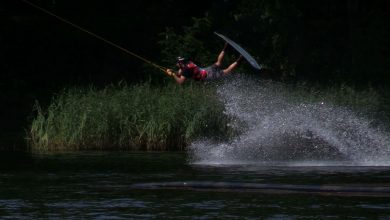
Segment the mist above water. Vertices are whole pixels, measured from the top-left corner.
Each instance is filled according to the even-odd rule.
[[[240,77],[221,82],[217,89],[218,94],[225,105],[225,114],[233,118],[232,127],[240,133],[229,142],[216,143],[211,140],[198,140],[189,147],[191,155],[191,162],[198,164],[236,164],[293,165],[390,165],[390,134],[372,120],[368,111],[358,111],[348,106],[335,105],[329,98],[322,98],[320,93],[315,96],[308,89],[296,88],[280,83]]]

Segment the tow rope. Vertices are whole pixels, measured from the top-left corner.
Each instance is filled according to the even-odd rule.
[[[154,67],[157,68],[165,73],[167,69],[167,68],[164,67],[152,62],[149,60],[124,48],[102,37],[98,35],[67,20],[43,8],[27,0],[22,0],[22,1],[39,10],[47,14],[52,16],[65,23],[74,27],[79,30],[88,34],[112,46],[123,51],[124,52],[137,58]]]

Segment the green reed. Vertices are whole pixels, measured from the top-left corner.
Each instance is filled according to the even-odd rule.
[[[115,85],[108,86],[103,89],[90,88],[86,89],[67,89],[54,98],[48,108],[43,110],[37,103],[36,108],[36,117],[32,122],[28,137],[31,149],[36,151],[75,150],[182,150],[194,139],[201,137],[227,137],[233,133],[227,125],[230,119],[223,113],[224,107],[215,94],[215,88],[195,83],[183,86],[171,84],[161,87],[150,86],[149,82],[137,85]]]
[[[323,86],[312,84],[304,83],[300,82],[295,84],[289,85],[285,91],[285,95],[299,103],[320,103],[331,104],[337,106],[345,107],[356,111],[362,113],[369,113],[371,114],[381,110],[379,109],[388,104],[383,100],[383,95],[377,90],[370,86],[368,86],[359,89],[355,87],[344,84],[339,84]]]

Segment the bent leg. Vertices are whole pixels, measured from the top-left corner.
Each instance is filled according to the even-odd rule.
[[[224,75],[228,74],[237,67],[240,63],[242,59],[242,54],[237,60],[228,67],[227,68],[223,70]]]
[[[224,58],[226,47],[227,49],[228,44],[226,42],[224,46],[224,47],[218,56],[217,61],[215,64],[217,66],[221,66],[223,58]]]

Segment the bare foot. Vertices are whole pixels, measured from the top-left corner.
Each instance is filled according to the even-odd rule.
[[[239,57],[235,62],[238,64],[239,64],[243,61],[243,57],[241,54]]]

